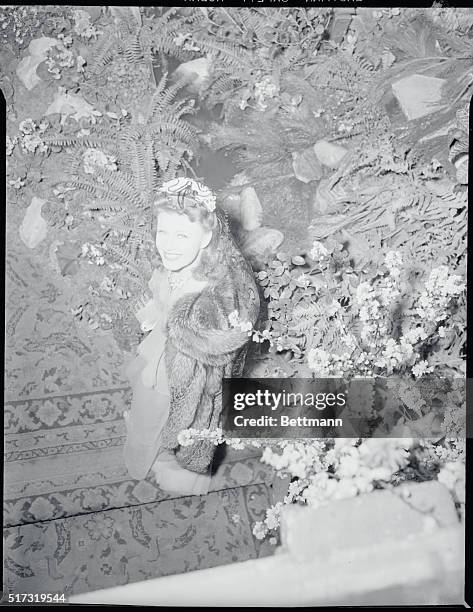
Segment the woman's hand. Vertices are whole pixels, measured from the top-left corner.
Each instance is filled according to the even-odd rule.
[[[147,321],[145,321],[140,325],[141,331],[145,332],[150,331],[155,327],[156,323],[154,323]]]
[[[150,299],[147,303],[144,303],[144,300],[140,300],[141,306],[135,314],[136,317],[140,323],[141,330],[144,332],[152,330],[155,326],[159,315],[156,304],[154,299]]]

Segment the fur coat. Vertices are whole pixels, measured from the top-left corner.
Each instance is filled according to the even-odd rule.
[[[240,321],[249,322],[254,325],[258,317],[260,305],[258,291],[252,270],[228,234],[222,234],[209,283],[200,293],[189,293],[177,300],[169,314],[167,322],[167,336],[164,353],[170,396],[169,416],[162,435],[162,442],[165,447],[176,451],[176,459],[184,468],[204,474],[210,467],[216,447],[209,440],[201,440],[182,448],[177,441],[178,432],[186,428],[205,429],[214,429],[220,426],[222,407],[222,381],[224,377],[240,376],[249,338],[248,333],[231,327],[228,317],[232,311],[238,311]]]

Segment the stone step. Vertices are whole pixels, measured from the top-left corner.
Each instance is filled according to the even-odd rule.
[[[458,526],[459,518],[451,495],[444,485],[436,480],[422,483],[407,483],[391,490],[377,490],[370,493],[351,498],[336,500],[316,508],[296,506],[285,507],[281,525],[281,538],[284,548],[290,551],[293,556],[301,560],[314,559],[315,556],[325,560],[346,558],[351,559],[353,555],[373,554],[382,542],[408,541],[424,533],[428,534],[443,528]]]

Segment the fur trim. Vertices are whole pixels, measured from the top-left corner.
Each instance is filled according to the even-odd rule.
[[[213,429],[219,426],[222,409],[222,378],[231,377],[236,360],[241,365],[241,360],[237,359],[246,348],[249,333],[231,328],[228,317],[232,311],[237,310],[241,320],[250,321],[252,325],[256,322],[259,310],[259,298],[253,274],[247,266],[242,266],[235,270],[225,269],[218,282],[214,282],[201,292],[185,295],[173,305],[167,321],[167,340],[165,346],[165,360],[171,397],[169,417],[163,432],[162,442],[167,448],[176,449],[176,458],[183,467],[199,472],[206,472],[213,458],[215,446],[207,440],[199,441],[188,447],[179,448],[177,436],[182,429],[191,428],[201,429],[208,428]]]

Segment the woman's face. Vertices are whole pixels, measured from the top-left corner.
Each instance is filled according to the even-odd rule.
[[[161,211],[158,215],[157,224],[156,243],[157,249],[162,259],[164,265],[168,270],[175,271],[181,270],[194,262],[202,249],[208,245],[212,236],[212,232],[203,228],[203,227],[198,221],[192,222],[186,214],[181,214],[170,211]]]

